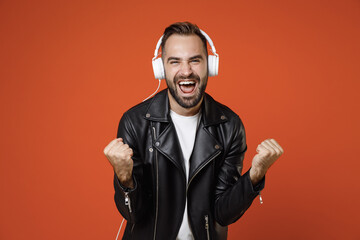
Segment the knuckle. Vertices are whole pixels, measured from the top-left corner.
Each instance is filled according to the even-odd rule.
[[[265,156],[269,156],[271,153],[268,149],[264,149],[264,154]]]
[[[281,152],[280,149],[276,148],[278,149],[275,149],[275,154],[279,156],[280,154],[281,156]]]

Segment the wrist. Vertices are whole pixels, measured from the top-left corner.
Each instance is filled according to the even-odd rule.
[[[267,171],[261,168],[252,166],[249,172],[250,178],[251,181],[254,186],[258,184],[263,177],[265,176],[266,172]]]
[[[122,174],[118,173],[116,174],[118,178],[121,185],[127,188],[131,188],[130,189],[134,188],[134,184],[132,176],[132,174]]]
[[[134,184],[132,178],[130,180],[121,182],[120,180],[120,183],[127,188],[132,189],[134,188]]]
[[[121,185],[127,188],[132,189],[134,188],[134,183],[132,179],[133,178],[127,179],[120,179],[119,177],[119,181]]]

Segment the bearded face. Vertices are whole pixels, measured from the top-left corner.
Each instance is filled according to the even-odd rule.
[[[207,64],[207,55],[202,40],[196,35],[185,35],[187,36],[173,34],[167,40],[165,46],[163,59],[167,86],[171,95],[180,106],[188,109],[194,107],[202,100],[207,84],[208,77]]]

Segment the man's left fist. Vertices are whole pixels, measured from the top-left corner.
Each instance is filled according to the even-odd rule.
[[[265,174],[270,167],[283,153],[284,152],[281,146],[273,139],[268,139],[259,144],[257,148],[257,150],[256,148],[257,153],[254,157],[252,162],[252,166],[250,170],[250,176],[251,180],[254,185],[259,181],[265,176]]]

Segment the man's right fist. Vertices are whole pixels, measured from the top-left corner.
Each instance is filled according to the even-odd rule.
[[[133,188],[132,169],[133,171],[133,161],[131,157],[133,156],[133,152],[129,145],[123,143],[123,138],[118,138],[113,140],[105,147],[104,152],[105,155],[109,161],[113,168],[121,184],[129,188]]]

